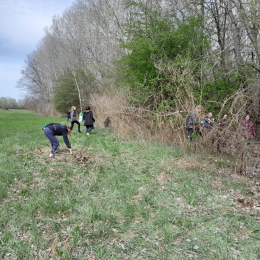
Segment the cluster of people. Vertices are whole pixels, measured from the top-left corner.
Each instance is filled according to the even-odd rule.
[[[211,130],[215,124],[215,120],[212,111],[208,113],[204,120],[200,121],[201,114],[203,110],[203,107],[204,106],[200,105],[196,107],[194,112],[190,114],[186,121],[186,129],[188,133],[188,137],[191,142],[193,137],[192,136],[197,135],[201,136],[202,134],[201,130],[203,129],[207,132]],[[242,136],[247,139],[252,139],[256,134],[253,123],[254,122],[250,121],[250,116],[246,115],[244,120],[240,123],[240,128]],[[218,124],[218,130],[220,133],[224,133],[228,126],[229,125],[228,116],[227,114],[224,114],[221,119],[217,122]]]
[[[52,148],[50,153],[49,158],[53,158],[55,153],[57,152],[57,149],[59,145],[59,142],[56,136],[63,136],[64,141],[71,154],[72,154],[71,147],[71,145],[68,139],[68,135],[72,136],[71,132],[73,129],[75,122],[78,126],[78,132],[81,133],[80,128],[80,124],[76,116],[76,106],[72,106],[70,111],[69,111],[67,115],[67,119],[71,121],[71,125],[69,126],[63,125],[56,123],[51,123],[44,127],[44,133],[51,143]],[[86,128],[86,135],[90,135],[90,132],[94,129],[94,125],[95,119],[94,120],[93,114],[89,106],[87,106],[86,109],[83,114],[84,125]]]
[[[49,157],[52,158],[56,152],[59,145],[58,138],[57,140],[56,136],[63,136],[64,141],[67,147],[71,153],[71,146],[67,136],[68,135],[72,136],[71,131],[73,130],[74,124],[78,124],[78,132],[81,133],[80,128],[80,123],[77,119],[76,114],[76,106],[72,106],[67,115],[67,120],[72,122],[70,126],[53,123],[48,124],[44,129],[44,133],[51,143],[52,147]],[[204,120],[200,120],[202,111],[204,106],[200,105],[196,107],[194,112],[190,114],[186,121],[186,129],[188,133],[188,137],[191,142],[194,135],[202,135],[202,129],[208,132],[212,130],[215,124],[215,120],[212,111],[208,113]],[[247,139],[251,139],[256,133],[252,121],[250,121],[250,116],[246,115],[244,120],[240,123],[241,132],[242,136]],[[82,116],[82,111],[80,115],[83,119],[86,130],[86,134],[90,136],[90,132],[94,129],[94,124],[95,120],[92,111],[88,105]],[[218,133],[224,133],[227,128],[229,124],[228,115],[224,114],[218,122]],[[112,121],[108,117],[104,123],[105,127],[108,127]]]

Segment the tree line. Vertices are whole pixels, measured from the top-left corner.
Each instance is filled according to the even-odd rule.
[[[16,99],[12,98],[4,97],[0,97],[0,108],[3,109],[20,109],[25,107],[25,105],[24,100],[20,100],[16,101]]]
[[[45,35],[38,44],[36,49],[27,57],[22,74],[17,86],[26,91],[28,100],[37,106],[50,110],[54,108],[63,114],[70,108],[72,104],[83,109],[93,95],[98,94],[124,90],[129,96],[129,105],[133,107],[141,106],[153,111],[173,111],[202,103],[208,111],[219,111],[223,109],[223,102],[225,102],[224,110],[232,109],[232,103],[229,98],[238,91],[245,90],[252,81],[255,85],[254,95],[260,95],[259,84],[255,84],[259,78],[260,68],[260,49],[259,34],[260,2],[253,0],[242,1],[238,0],[202,0],[196,1],[184,0],[78,0],[60,16],[54,16],[50,27],[45,29]],[[251,101],[244,99],[245,103]]]

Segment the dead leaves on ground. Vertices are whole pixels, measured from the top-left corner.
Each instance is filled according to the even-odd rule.
[[[34,153],[36,154],[36,158],[41,160],[46,159],[52,160],[58,162],[65,162],[78,163],[89,162],[92,157],[89,153],[89,151],[92,149],[85,148],[74,150],[72,154],[68,153],[70,152],[66,150],[68,149],[62,149],[58,150],[53,159],[48,158],[49,152],[50,154],[50,148],[48,147],[44,147],[46,148],[36,149],[35,149]]]

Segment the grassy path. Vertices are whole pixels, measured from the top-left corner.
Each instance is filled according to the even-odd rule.
[[[110,130],[97,128],[88,136],[73,131],[73,137],[69,137],[74,152],[72,156],[66,151],[62,137],[58,137],[60,141],[59,152],[54,159],[47,158],[50,150],[49,142],[41,130],[41,125],[53,122],[66,124],[66,119],[39,117],[27,111],[0,111],[0,259],[160,259],[260,259],[260,216],[259,211],[240,206],[236,199],[239,195],[244,194],[251,188],[251,184],[244,178],[232,180],[213,172],[205,171],[193,157],[193,164],[191,157],[184,158],[179,148],[116,138]],[[256,189],[254,200],[259,200]]]

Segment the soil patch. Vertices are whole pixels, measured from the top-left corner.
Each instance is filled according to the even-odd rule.
[[[62,162],[81,163],[86,163],[90,161],[91,161],[92,157],[89,153],[89,150],[92,150],[87,148],[81,148],[83,149],[75,150],[73,151],[71,155],[68,149],[59,149],[55,154],[54,158],[50,158],[50,160],[54,160],[58,162]],[[38,149],[36,148],[34,152],[36,156],[36,159],[40,159],[40,160],[48,158],[49,160],[48,156],[50,152],[50,148],[48,147]]]

